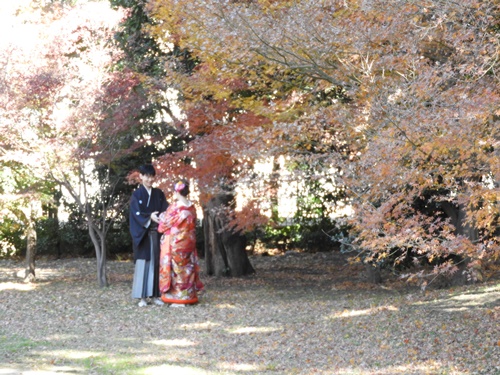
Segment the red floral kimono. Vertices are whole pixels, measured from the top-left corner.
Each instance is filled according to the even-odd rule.
[[[167,211],[161,214],[158,232],[163,233],[160,244],[160,269],[159,282],[161,297],[165,303],[188,304],[193,304],[198,302],[198,292],[203,289],[203,285],[199,278],[199,266],[196,245],[195,227],[196,223],[196,212],[193,205],[187,206],[181,205],[178,201],[168,207]]]

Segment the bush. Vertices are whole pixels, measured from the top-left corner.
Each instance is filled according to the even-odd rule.
[[[86,223],[79,219],[75,218],[65,222],[58,222],[58,220],[51,218],[44,218],[37,222],[37,256],[62,257],[94,257],[95,251],[92,241],[91,241]],[[131,238],[127,222],[116,222],[110,229],[106,238],[107,252],[108,256],[115,257],[120,254],[127,253],[132,253],[132,247]]]
[[[39,256],[61,257],[60,236],[60,232],[59,223],[57,219],[53,218],[42,218],[36,222],[37,243],[36,248],[36,254]]]
[[[107,249],[108,256],[113,257],[124,254],[128,255],[132,255],[132,241],[130,233],[129,225],[127,221],[116,221],[110,229],[106,237]]]
[[[271,226],[266,227],[262,233],[258,234],[258,239],[268,248],[274,247],[281,251],[286,251],[298,248],[304,251],[309,252],[329,251],[338,248],[339,244],[335,239],[340,229],[336,221],[332,219],[322,219],[315,221],[314,220],[290,223],[284,223],[280,225],[271,227]]]
[[[22,253],[26,248],[26,240],[24,236],[24,229],[23,224],[17,221],[10,218],[2,218],[0,221],[0,258],[10,258],[22,255]]]
[[[61,256],[74,257],[90,257],[95,255],[94,247],[90,238],[86,224],[78,220],[70,220],[60,224],[61,252]]]

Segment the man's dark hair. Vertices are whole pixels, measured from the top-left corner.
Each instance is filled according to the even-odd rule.
[[[139,170],[140,174],[145,175],[155,176],[156,174],[156,172],[154,166],[151,164],[140,165]]]

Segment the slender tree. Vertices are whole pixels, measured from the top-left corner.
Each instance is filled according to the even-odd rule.
[[[42,9],[30,14],[31,18],[40,21],[28,23],[31,28],[32,49],[28,52],[25,45],[12,45],[5,76],[3,98],[6,104],[2,113],[2,128],[4,157],[18,157],[26,167],[62,186],[85,218],[97,257],[97,278],[100,286],[108,285],[106,270],[106,236],[115,217],[120,214],[126,201],[124,196],[116,194],[116,188],[125,180],[116,173],[116,164],[142,144],[133,136],[138,133],[135,117],[145,102],[140,90],[135,90],[139,83],[138,77],[130,71],[113,69],[121,55],[111,41],[121,16],[120,12],[110,10],[106,3],[90,2],[75,6],[53,4],[48,10]]]
[[[14,219],[21,224],[23,234],[25,239],[26,259],[26,265],[24,277],[25,281],[32,281],[36,278],[35,263],[37,239],[36,226],[36,222],[39,218],[41,205],[46,204],[51,204],[53,201],[55,183],[40,176],[33,175],[31,170],[17,160],[10,160],[5,156],[0,159],[0,163],[3,172],[0,181],[1,188],[0,203],[4,217],[9,217]]]

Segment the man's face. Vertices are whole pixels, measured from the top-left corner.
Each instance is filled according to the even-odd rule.
[[[153,187],[152,186],[155,180],[155,176],[150,175],[146,175],[140,174],[140,176],[142,183],[145,187],[149,189]]]

